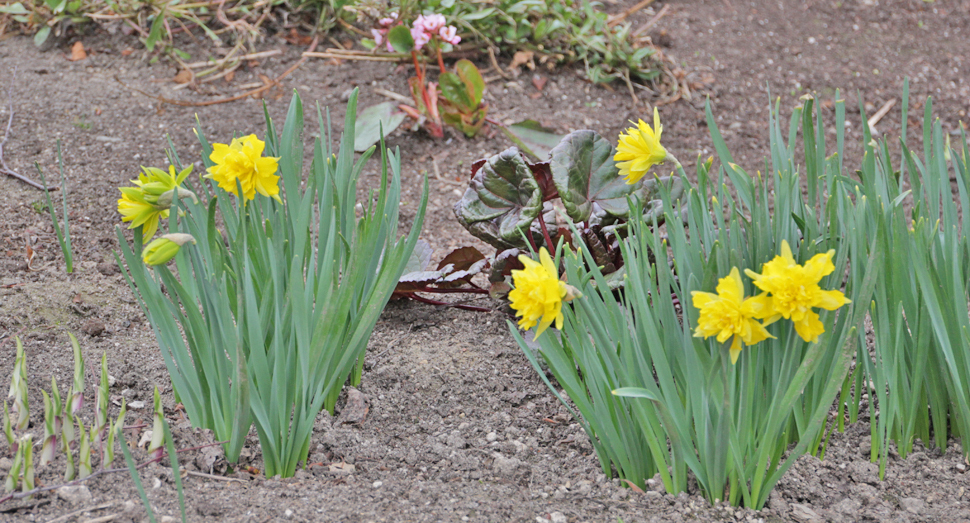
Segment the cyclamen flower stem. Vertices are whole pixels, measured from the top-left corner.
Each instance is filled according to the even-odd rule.
[[[531,246],[533,251],[538,252],[538,248],[535,242],[534,238],[532,234],[531,228],[527,228],[526,231],[526,237],[529,242]]]
[[[489,294],[490,291],[486,289],[476,288],[469,289],[453,288],[445,288],[423,287],[412,292],[420,292],[444,294],[459,293],[482,294]]]
[[[547,227],[542,214],[541,209],[537,218],[541,228],[546,245],[548,249],[554,249],[555,247],[548,232]]]
[[[434,38],[435,43],[435,47],[436,55],[439,67],[442,73],[446,71],[443,59],[440,43],[437,37]]]
[[[488,308],[459,304],[454,304],[422,297],[416,294],[409,294],[408,296],[412,299],[419,302],[433,305],[453,307],[458,309],[479,312],[493,312],[493,310]]]

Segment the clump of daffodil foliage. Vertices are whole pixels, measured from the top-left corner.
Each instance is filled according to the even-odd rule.
[[[707,498],[760,509],[786,469],[805,452],[820,452],[828,413],[847,376],[884,250],[871,229],[869,199],[856,196],[860,183],[842,174],[839,155],[827,156],[822,139],[801,145],[813,161],[807,169],[795,163],[795,143],[786,143],[781,132],[776,108],[770,117],[774,173],[752,176],[733,162],[708,110],[708,122],[722,164],[698,160],[696,177],[688,177],[669,149],[661,144],[662,126],[655,110],[653,127],[641,121],[620,135],[615,150],[608,142],[579,149],[569,137],[554,150],[548,165],[555,180],[558,160],[598,159],[583,183],[567,176],[552,184],[535,165],[503,170],[497,167],[518,162],[514,153],[487,160],[479,172],[508,173],[504,187],[536,188],[535,200],[491,197],[487,188],[496,187],[477,174],[457,210],[480,217],[469,229],[512,240],[512,231],[539,257],[522,255],[521,269],[511,271],[511,307],[521,319],[511,330],[540,374],[539,357],[551,372],[569,400],[567,404],[590,437],[605,473],[615,473],[639,488],[657,474],[669,493],[685,491],[691,476]],[[523,212],[499,216],[497,204],[515,200],[522,209],[534,209],[555,190],[567,215],[577,209],[618,209],[621,194],[626,210],[622,227],[611,227],[617,257],[604,257],[577,219],[531,230]],[[818,137],[810,99],[793,120],[806,136]],[[674,164],[676,184],[650,177],[651,170],[668,161]],[[614,199],[603,205],[597,178],[608,172]],[[531,351],[519,329],[534,329],[538,352]],[[634,189],[646,181],[653,182],[650,199]],[[545,250],[545,245],[557,245],[555,259]],[[803,191],[803,178],[813,178]]]
[[[253,134],[210,145],[199,126],[195,130],[202,147],[206,174],[191,180],[173,150],[169,177],[161,169],[145,169],[146,178],[123,190],[118,210],[135,231],[131,243],[118,231],[129,282],[155,332],[175,392],[193,425],[214,430],[216,438],[224,442],[228,460],[235,463],[253,424],[258,433],[267,476],[292,476],[300,463],[306,465],[314,419],[324,407],[332,412],[344,382],[360,382],[364,350],[381,310],[390,297],[415,246],[425,211],[427,188],[409,234],[399,239],[400,163],[399,153],[372,146],[356,161],[353,148],[357,94],[351,96],[339,149],[332,152],[329,127],[323,125],[313,147],[313,162],[303,167],[303,106],[298,94],[293,97],[280,135],[267,115],[265,142]],[[357,217],[356,183],[363,166],[379,150],[382,183],[375,197]],[[168,217],[168,233],[149,242],[161,218]],[[195,186],[194,194],[180,188],[182,184]],[[150,180],[164,185],[149,191]],[[148,195],[164,189],[155,202]]]

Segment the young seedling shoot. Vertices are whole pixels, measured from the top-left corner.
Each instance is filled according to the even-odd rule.
[[[92,474],[92,469],[91,456],[92,452],[89,434],[79,417],[74,417],[77,424],[80,435],[80,440],[78,456],[78,478],[82,479]]]
[[[106,447],[102,463],[102,468],[110,468],[110,467],[114,460],[114,450],[115,434],[123,429],[126,415],[126,403],[124,399],[122,399],[121,409],[118,417],[115,423],[110,425],[109,428]],[[126,444],[123,440],[121,444]]]
[[[45,434],[40,459],[39,466],[43,467],[50,463],[53,459],[57,448],[58,436],[62,432],[60,427],[62,411],[63,407],[60,395],[57,387],[56,380],[52,377],[52,388],[50,396],[46,391],[42,391],[44,401],[45,421]]]
[[[92,441],[94,446],[98,448],[103,457],[102,436],[104,429],[108,422],[108,415],[107,411],[108,401],[109,381],[107,369],[106,353],[102,353],[101,368],[100,385],[96,392],[95,415],[95,421],[92,430]]]
[[[19,337],[16,340],[17,349],[14,369],[12,375],[10,389],[8,395],[8,399],[12,400],[12,410],[16,420],[13,424],[14,429],[18,430],[22,430],[26,429],[29,421],[29,411],[27,391],[27,379],[26,360],[22,343]]]
[[[157,387],[155,387],[154,394],[154,419],[152,433],[152,437],[149,444],[148,451],[149,459],[153,460],[158,459],[163,455],[164,448],[163,410],[159,392]]]
[[[78,414],[83,406],[84,401],[83,397],[84,387],[84,358],[76,338],[72,333],[68,333],[73,348],[75,368],[74,373],[74,381],[70,398],[70,404],[69,415],[73,417]],[[68,443],[73,442],[73,434],[69,439]],[[64,425],[69,427],[69,423]]]

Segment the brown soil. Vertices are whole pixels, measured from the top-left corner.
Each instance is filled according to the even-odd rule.
[[[618,521],[970,521],[967,468],[956,441],[945,450],[922,449],[904,461],[892,455],[884,482],[867,458],[869,427],[864,421],[832,437],[825,460],[801,457],[761,512],[710,506],[696,494],[636,493],[603,475],[587,437],[544,386],[510,336],[503,313],[480,314],[399,302],[390,304],[371,339],[361,389],[369,409],[362,423],[322,415],[311,446],[311,468],[286,481],[236,472],[231,482],[191,475],[184,478],[190,521]],[[114,264],[117,187],[136,175],[139,165],[164,166],[165,133],[170,134],[182,158],[197,159],[198,147],[191,131],[197,113],[211,139],[227,140],[234,132],[263,132],[262,106],[253,100],[196,108],[160,104],[123,88],[114,77],[146,91],[184,100],[207,99],[188,90],[172,91],[175,68],[163,62],[151,66],[137,41],[101,33],[60,40],[44,53],[23,36],[0,43],[0,66],[15,112],[5,159],[12,168],[35,178],[34,161],[56,179],[55,140],[62,140],[77,272],[66,275],[40,191],[0,175],[0,383],[7,383],[14,356],[13,335],[24,337],[30,370],[32,432],[42,434],[41,391],[53,376],[65,387],[73,371],[66,331],[77,332],[88,364],[88,383],[93,385],[101,352],[107,352],[113,397],[150,402],[153,385],[162,389],[178,448],[204,441],[176,411],[170,383],[150,329]],[[784,119],[802,94],[815,92],[828,99],[840,87],[849,104],[848,159],[858,157],[860,130],[857,95],[871,113],[901,93],[903,77],[911,77],[914,118],[929,94],[947,132],[955,131],[969,108],[970,2],[849,0],[844,2],[685,0],[673,4],[651,32],[686,73],[694,97],[661,107],[665,145],[685,161],[713,153],[703,120],[704,97],[709,94],[719,123],[736,160],[751,172],[763,168],[767,145],[767,90],[781,98]],[[489,85],[492,114],[497,120],[535,118],[562,131],[589,127],[612,137],[631,119],[646,116],[623,89],[613,91],[585,83],[574,70],[555,71],[541,93],[531,84],[531,73]],[[451,132],[443,143],[421,134],[399,131],[388,142],[403,149],[405,189],[403,215],[413,216],[422,177],[438,164],[442,180],[431,178],[430,209],[423,234],[441,256],[455,246],[480,245],[455,223],[451,210],[470,162],[508,147],[500,133],[468,140]],[[61,521],[82,521],[118,513],[117,521],[146,519],[131,479],[123,472],[88,481],[89,499],[49,493],[0,505],[0,521],[45,521],[77,511]],[[360,86],[362,107],[382,100],[372,87],[406,93],[406,75],[392,65],[363,62],[334,65],[322,60],[306,63],[283,83],[298,90],[305,101],[331,107],[339,123],[347,90]],[[260,47],[285,51],[237,73],[236,84],[277,76],[297,60],[302,50],[270,36]],[[140,474],[160,515],[177,516],[177,499],[170,469],[154,464]],[[886,135],[899,134],[899,104],[876,127]],[[66,61],[71,45],[80,38],[92,56],[80,62]],[[282,122],[288,97],[267,99],[269,114]],[[187,471],[208,467],[193,452],[180,457]],[[129,412],[129,423],[150,422],[150,407]],[[58,484],[58,464],[38,476],[42,484]],[[661,9],[659,3],[631,17],[639,25]],[[37,254],[28,271],[24,247],[30,240]],[[361,190],[375,186],[373,165],[362,179]],[[329,472],[336,463],[353,464],[353,473]],[[214,52],[186,45],[197,60]],[[261,467],[258,451],[249,465]]]

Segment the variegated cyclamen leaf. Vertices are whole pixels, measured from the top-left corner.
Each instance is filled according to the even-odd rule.
[[[405,275],[426,270],[430,263],[433,250],[427,241],[419,239],[416,244],[412,252],[404,269]],[[439,266],[438,269],[443,268]]]
[[[488,243],[499,248],[522,247],[526,245],[523,236],[542,209],[543,193],[529,166],[516,148],[512,147],[488,159],[474,175],[468,188],[461,199],[455,206],[455,212],[459,221],[471,234]]]

